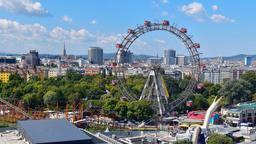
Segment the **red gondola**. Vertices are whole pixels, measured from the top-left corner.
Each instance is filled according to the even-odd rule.
[[[197,89],[200,90],[204,88],[204,85],[202,83],[198,83],[200,84],[197,84]]]
[[[135,31],[132,29],[128,29],[128,33],[131,34],[135,34]]]
[[[164,26],[169,26],[169,21],[168,20],[164,20],[163,23]]]
[[[186,102],[186,106],[189,107],[191,107],[193,103],[192,100],[190,100]]]
[[[200,44],[198,43],[194,43],[193,47],[196,48],[200,48]]]
[[[113,61],[112,66],[117,66],[117,64],[118,63],[114,62]]]
[[[116,48],[122,48],[122,44],[116,44]]]
[[[187,29],[185,28],[181,28],[180,31],[182,33],[187,33]]]
[[[148,26],[147,27],[151,26],[151,22],[146,20],[144,22],[144,26]]]

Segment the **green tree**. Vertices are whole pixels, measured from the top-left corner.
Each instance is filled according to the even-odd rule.
[[[146,120],[150,119],[154,114],[154,112],[151,106],[151,102],[149,101],[143,100],[139,100],[137,101],[133,101],[128,104],[128,108],[127,117],[130,119],[134,119],[139,121]]]
[[[125,83],[127,86],[127,87],[129,90],[130,91],[136,95],[140,95],[143,88],[146,80],[144,76],[143,78],[143,75],[133,75],[135,76],[130,76],[126,79]]]
[[[26,95],[22,97],[22,99],[24,103],[25,107],[35,109],[35,108],[39,108],[41,105],[41,101],[40,97],[36,97],[38,96],[34,93],[30,93],[26,94]]]
[[[179,140],[173,143],[176,144],[192,144],[192,142],[186,139],[184,140]]]
[[[43,96],[44,103],[47,105],[48,108],[54,108],[52,107],[56,106],[56,104],[58,101],[58,99],[57,92],[50,90]]]
[[[234,144],[234,142],[230,137],[223,135],[215,133],[211,134],[208,138],[207,143],[210,144]]]
[[[103,108],[104,112],[107,113],[114,111],[116,106],[118,102],[118,99],[114,98],[110,98],[106,99],[102,102],[104,103]]]
[[[76,71],[72,70],[68,70],[65,76],[67,80],[73,81],[77,81],[81,79],[82,77],[83,76]]]
[[[209,106],[208,102],[206,98],[204,98],[202,94],[194,94],[193,99],[193,108],[196,109],[207,109]]]
[[[256,94],[255,92],[252,96],[252,100],[255,101],[256,101]]]
[[[169,94],[171,99],[172,100],[176,99],[178,96],[178,95],[182,90],[187,85],[186,80],[179,81],[173,78],[168,76],[164,76],[163,79],[164,77],[164,81]]]
[[[117,105],[115,107],[115,111],[117,111],[118,115],[123,118],[127,118],[128,106],[127,107],[128,103],[124,101],[118,101]]]
[[[210,97],[212,95],[218,95],[218,91],[223,87],[219,84],[216,84],[208,88],[209,93]]]
[[[253,98],[251,96],[251,92],[250,90],[252,86],[250,83],[244,80],[235,80],[233,81],[227,81],[224,85],[219,91],[219,95],[227,98],[229,104],[232,104],[245,101],[249,101]]]
[[[246,73],[241,76],[241,79],[245,80],[251,83],[252,85],[252,89],[250,90],[254,93],[256,93],[256,72],[254,71],[247,71]]]

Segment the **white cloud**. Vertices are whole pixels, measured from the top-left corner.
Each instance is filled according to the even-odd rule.
[[[99,45],[103,45],[114,44],[120,42],[120,41],[122,37],[122,35],[120,34],[111,34],[107,35],[99,35],[97,36],[97,40]]]
[[[212,5],[211,9],[212,7],[212,10],[216,11],[220,8],[216,5]]]
[[[187,15],[192,17],[198,22],[203,22],[207,19],[209,19],[214,22],[216,23],[227,22],[231,23],[235,21],[234,20],[223,15],[219,14],[214,14],[210,16],[207,13],[207,12],[204,7],[203,4],[196,2],[194,2],[187,5],[183,5],[181,8],[181,11],[185,13]],[[214,11],[216,11],[220,8],[216,5],[212,5],[211,8]]]
[[[5,19],[0,19],[0,32],[2,36],[2,38],[9,39],[20,40],[24,40],[33,39],[42,38],[46,35],[47,31],[47,29],[43,26],[39,24],[35,23],[36,24],[29,24],[25,25],[18,23],[18,22]]]
[[[40,2],[35,1],[35,2],[31,0],[0,0],[0,8],[16,13],[25,14],[25,15],[40,16],[49,16],[49,12],[45,9],[42,6]]]
[[[34,40],[39,41],[43,40],[50,41],[55,41],[55,42],[59,41],[61,42],[65,40],[80,42],[89,39],[93,37],[93,35],[85,29],[73,30],[74,29],[68,30],[64,29],[60,27],[56,27],[51,30],[47,29],[46,27],[42,25],[37,23],[33,24],[22,24],[18,22],[10,20],[4,19],[0,19],[0,30],[1,36],[0,34],[0,39],[5,39],[12,41],[21,40]]]
[[[168,0],[160,0],[161,3],[166,4],[170,1]]]
[[[183,5],[181,9],[182,11],[183,12],[187,15],[193,15],[201,13],[204,11],[204,8],[202,4],[197,2],[192,2],[194,3],[191,3],[187,5]]]
[[[213,22],[218,23],[226,22],[227,23],[232,23],[236,21],[232,19],[220,14],[212,14],[214,15],[210,16],[210,18]]]
[[[68,23],[72,22],[72,18],[68,16],[63,16],[62,19],[64,22],[68,22]]]
[[[92,20],[90,23],[92,24],[96,24],[98,22],[96,20]]]
[[[160,44],[165,44],[167,42],[165,40],[161,39],[155,39],[155,43],[156,42]]]
[[[191,3],[186,5],[184,5],[181,7],[181,11],[187,15],[193,17],[195,21],[196,20],[198,22],[204,22],[205,20],[206,17],[207,19],[207,14],[205,9],[203,5],[203,4],[196,2]]]

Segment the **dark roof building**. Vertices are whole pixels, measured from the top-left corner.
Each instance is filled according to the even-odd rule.
[[[36,144],[71,144],[69,143],[76,144],[89,144],[93,143],[92,139],[89,136],[65,119],[49,119],[45,120],[34,120],[18,121],[17,124],[17,128],[18,130],[29,143]]]

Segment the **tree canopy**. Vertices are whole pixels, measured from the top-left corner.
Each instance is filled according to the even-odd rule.
[[[208,137],[207,144],[234,144],[234,142],[230,137],[223,135],[215,133],[212,134]]]

